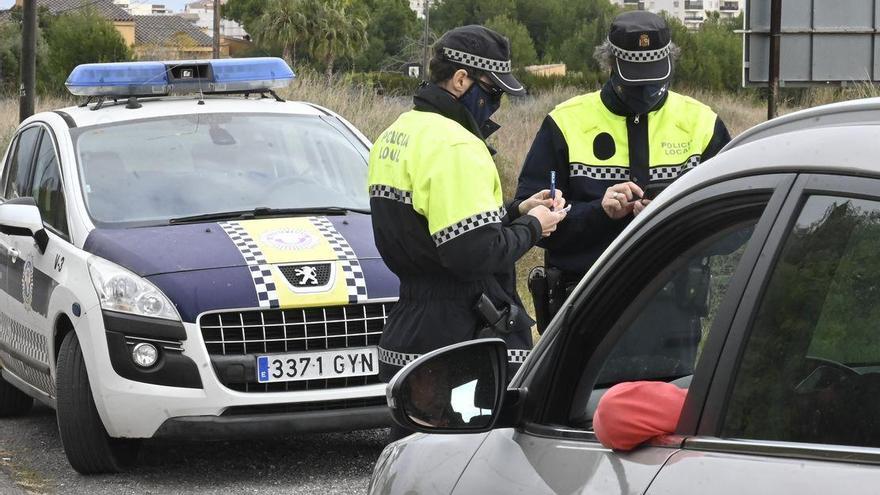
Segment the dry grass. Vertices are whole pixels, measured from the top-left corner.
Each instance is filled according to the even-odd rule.
[[[320,75],[304,74],[281,94],[288,99],[307,101],[329,108],[348,119],[368,137],[373,140],[402,113],[412,107],[410,98],[380,96],[370,89],[328,80]],[[533,138],[545,116],[557,104],[582,92],[572,88],[558,88],[533,97],[508,101],[494,118],[504,126],[490,141],[499,151],[496,159],[504,190],[509,198],[515,190],[518,173]],[[766,119],[766,108],[764,104],[739,95],[683,90],[683,92],[711,106],[723,118],[733,136]],[[878,90],[869,84],[842,90],[824,88],[811,91],[804,100],[807,106],[878,95]],[[17,124],[18,108],[17,99],[0,100],[0,141],[4,149]],[[531,299],[525,287],[525,277],[531,268],[541,263],[541,252],[536,248],[518,263],[520,293],[531,311]],[[38,101],[39,110],[56,108],[69,105],[71,100],[52,98]],[[793,108],[783,107],[779,113],[790,112]]]

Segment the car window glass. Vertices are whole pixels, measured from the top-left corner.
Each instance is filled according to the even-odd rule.
[[[722,430],[724,437],[880,447],[880,367],[880,285],[880,257],[876,254],[880,241],[880,201],[813,195],[806,202],[786,241],[761,302],[739,367]]]
[[[41,213],[43,222],[62,233],[67,233],[66,211],[59,164],[52,140],[47,132],[41,141],[36,161],[33,182],[30,195],[34,198]]]
[[[711,326],[718,308],[757,221],[753,220],[727,230],[687,252],[681,254],[675,262],[677,269],[665,271],[659,286],[639,308],[629,308],[627,312],[631,321],[604,364],[597,381],[597,388],[606,388],[621,381],[652,380],[672,381],[692,374],[697,362],[702,343]]]
[[[8,181],[6,185],[5,196],[6,199],[12,199],[28,195],[27,184],[31,169],[30,167],[33,156],[35,145],[40,132],[40,128],[35,126],[24,130],[20,133],[17,146],[11,159],[9,165]]]

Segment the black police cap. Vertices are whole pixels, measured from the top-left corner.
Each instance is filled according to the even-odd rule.
[[[608,37],[612,51],[616,59],[613,69],[623,82],[633,85],[640,85],[666,82],[672,74],[671,47],[671,38],[669,29],[664,19],[658,15],[647,11],[629,11],[619,15],[613,20]]]
[[[505,37],[494,31],[480,25],[469,25],[449,30],[437,42],[444,59],[459,65],[484,71],[496,85],[507,93],[517,97],[526,94],[525,88],[512,74],[511,54],[509,41]]]

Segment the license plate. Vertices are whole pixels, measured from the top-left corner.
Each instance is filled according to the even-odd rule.
[[[378,374],[378,352],[376,347],[364,347],[333,350],[270,355],[257,357],[257,377],[259,383],[267,383],[328,378],[338,378],[373,375]]]

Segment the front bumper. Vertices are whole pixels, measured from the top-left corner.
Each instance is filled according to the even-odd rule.
[[[82,315],[77,329],[88,328],[88,343],[83,348],[96,407],[108,433],[111,437],[142,438],[174,436],[203,439],[283,433],[288,432],[353,430],[390,426],[392,422],[385,402],[385,385],[381,383],[351,387],[280,392],[250,393],[233,390],[219,381],[197,326],[191,323],[183,323],[187,338],[181,343],[182,355],[192,361],[201,383],[201,388],[170,386],[131,380],[118,374],[108,357],[110,351],[101,314],[99,310]]]
[[[188,439],[219,439],[267,437],[288,433],[313,432],[329,432],[386,427],[392,423],[389,408],[384,405],[333,410],[264,414],[223,416],[197,416],[170,418],[163,423],[153,437],[170,437]]]

